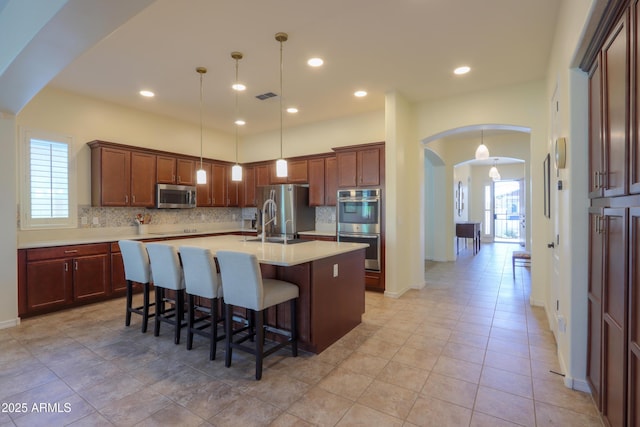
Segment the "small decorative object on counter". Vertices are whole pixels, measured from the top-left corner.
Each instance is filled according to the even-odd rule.
[[[134,220],[138,226],[138,234],[142,235],[143,234],[147,234],[148,232],[148,225],[151,221],[151,215],[149,214],[137,214]]]

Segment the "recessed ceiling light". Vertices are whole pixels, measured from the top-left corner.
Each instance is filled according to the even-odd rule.
[[[466,66],[463,66],[459,67],[454,70],[454,74],[458,75],[462,75],[467,73],[470,71],[470,67]]]
[[[295,107],[290,107],[285,110],[289,113],[298,113],[298,109]]]
[[[367,94],[367,92],[363,90],[359,90],[355,92],[354,91],[354,96],[359,97],[365,97]]]
[[[242,119],[237,119],[234,123],[237,125],[242,126],[246,124],[246,122]]]
[[[307,61],[307,64],[312,67],[318,67],[323,65],[323,60],[320,58],[312,58]]]
[[[237,83],[232,85],[232,88],[237,91],[242,91],[246,90],[246,86],[245,85],[240,83]]]
[[[153,97],[155,96],[154,92],[147,90],[142,90],[138,93],[141,95],[145,97]]]

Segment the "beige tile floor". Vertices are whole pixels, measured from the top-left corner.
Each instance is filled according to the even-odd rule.
[[[323,426],[578,426],[603,425],[589,395],[564,388],[556,356],[554,338],[548,330],[543,309],[528,306],[530,271],[518,267],[515,281],[512,276],[510,255],[514,244],[485,245],[476,257],[467,248],[455,263],[425,263],[426,288],[408,292],[400,299],[391,299],[375,293],[366,294],[366,312],[362,324],[320,355],[302,353],[297,359],[284,352],[267,358],[262,382],[253,381],[253,365],[247,357],[235,354],[232,368],[224,368],[223,354],[219,349],[217,360],[209,362],[206,342],[197,336],[193,351],[174,345],[169,329],[164,327],[160,337],[140,333],[140,316],[135,317],[131,328],[125,328],[122,299],[24,320],[18,328],[0,330],[0,426],[116,426],[248,426],[259,425],[292,426],[316,425]],[[36,412],[32,404],[49,403],[50,409]]]

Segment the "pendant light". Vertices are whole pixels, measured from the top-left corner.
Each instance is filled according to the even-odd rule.
[[[287,177],[288,173],[287,168],[287,163],[283,156],[283,107],[282,103],[283,97],[283,42],[288,41],[288,34],[282,32],[276,33],[275,38],[280,44],[280,158],[276,162],[276,177]]]
[[[236,162],[232,169],[232,181],[242,181],[242,167],[238,163],[238,129],[239,125],[237,122],[239,118],[238,97],[239,87],[238,74],[239,60],[243,58],[243,54],[240,52],[235,52],[235,51],[231,53],[231,57],[235,60],[235,82],[234,86],[235,92],[235,113],[236,117],[235,130],[235,158]]]
[[[492,181],[497,181],[501,179],[500,173],[499,172],[497,168],[497,164],[498,158],[496,158],[495,160],[494,158],[494,163],[492,167],[490,168],[489,173],[489,177],[490,177],[494,180]]]
[[[489,152],[488,148],[484,145],[483,138],[483,130],[481,130],[481,143],[476,150],[475,154],[475,158],[479,160],[489,159]]]
[[[207,184],[207,179],[206,172],[203,167],[203,156],[202,158],[203,150],[203,76],[208,70],[204,67],[197,67],[196,71],[200,76],[200,168],[196,174],[196,180],[197,184]]]

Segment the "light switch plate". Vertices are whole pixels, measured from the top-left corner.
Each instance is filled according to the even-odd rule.
[[[334,264],[333,267],[333,277],[338,277],[338,264]]]

